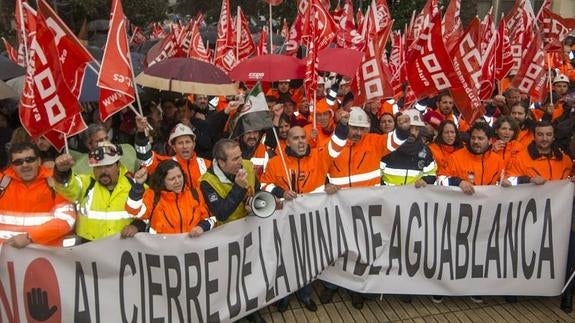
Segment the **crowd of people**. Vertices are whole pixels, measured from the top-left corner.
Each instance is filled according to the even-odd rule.
[[[487,113],[476,120],[465,120],[458,111],[448,90],[408,108],[391,99],[355,102],[347,78],[335,83],[326,76],[319,79],[316,102],[306,102],[295,81],[281,80],[267,90],[266,98],[274,128],[249,130],[235,138],[230,138],[241,104],[233,97],[214,97],[198,94],[146,105],[145,116],[135,116],[129,109],[104,122],[98,120],[97,113],[84,112],[94,116],[87,130],[77,138],[70,138],[70,150],[59,155],[43,137],[31,139],[21,128],[12,130],[0,180],[0,242],[19,248],[34,243],[55,246],[66,246],[93,241],[117,234],[127,239],[140,232],[155,233],[186,233],[191,237],[249,215],[251,198],[262,189],[287,202],[311,191],[335,194],[341,189],[383,185],[413,185],[418,188],[433,185],[458,186],[464,194],[473,194],[477,185],[513,186],[528,183],[540,185],[547,181],[566,179],[572,177],[575,154],[575,92],[567,75],[557,73],[553,78],[553,90],[544,103],[534,105],[525,94],[514,88],[508,88],[488,102]],[[309,311],[318,310],[309,285],[296,292],[297,297]],[[336,290],[336,285],[325,283],[319,299],[322,303],[330,302]],[[571,273],[575,265],[575,235],[572,230],[567,272]],[[371,296],[350,291],[353,306],[360,309]],[[563,296],[561,306],[564,311],[571,311],[573,289],[569,287]],[[0,128],[9,129],[9,116],[0,113]],[[280,313],[287,309],[288,301],[287,297],[276,304]],[[262,322],[263,318],[256,311],[247,318],[253,322]],[[434,301],[441,302],[441,296],[433,296]],[[481,297],[475,296],[473,301],[482,302]],[[329,91],[335,87],[337,95]]]

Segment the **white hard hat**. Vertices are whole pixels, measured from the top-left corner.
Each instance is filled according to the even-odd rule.
[[[409,109],[401,113],[409,116],[410,120],[410,125],[413,126],[425,126],[425,124],[422,119],[421,115],[419,111],[415,109]]]
[[[181,123],[178,123],[173,129],[170,134],[169,136],[168,143],[171,144],[174,139],[181,136],[187,135],[191,136],[195,140],[196,136],[192,129],[189,127]]]
[[[94,167],[111,165],[117,162],[121,159],[122,153],[121,147],[115,145],[109,142],[105,141],[103,142],[99,142],[96,148],[91,151],[88,156],[88,162],[89,166]]]
[[[352,107],[350,113],[348,123],[349,127],[350,126],[369,128],[370,126],[370,120],[367,114],[362,108],[358,107]]]
[[[562,74],[558,74],[554,79],[552,84],[564,82],[569,84],[570,82],[567,76],[566,76]]]

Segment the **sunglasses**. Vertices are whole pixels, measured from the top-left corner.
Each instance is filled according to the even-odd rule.
[[[38,158],[37,156],[30,156],[30,157],[15,159],[11,161],[11,164],[15,166],[20,166],[26,163],[30,164],[35,162],[39,159]]]
[[[107,155],[113,157],[117,155],[121,155],[122,153],[120,149],[116,149],[112,147],[106,146],[102,146],[104,147],[99,147],[89,153],[89,159],[92,159],[96,161],[100,161],[104,159],[106,154]]]

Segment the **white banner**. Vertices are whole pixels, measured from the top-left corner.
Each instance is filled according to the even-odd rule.
[[[559,295],[564,282],[574,185],[566,181],[547,182],[544,186],[526,185],[511,188],[477,187],[474,196],[465,195],[457,188],[433,187],[384,187],[343,190],[334,195],[313,194],[285,203],[283,209],[267,219],[249,217],[217,228],[195,239],[183,235],[160,235],[138,234],[135,238],[122,240],[117,236],[71,248],[55,249],[33,246],[18,250],[4,245],[0,255],[0,322],[137,322],[168,321],[211,322],[235,320],[252,311],[270,304],[318,278],[358,291],[381,293],[465,295]]]

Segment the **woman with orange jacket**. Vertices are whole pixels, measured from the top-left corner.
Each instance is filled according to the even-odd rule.
[[[135,182],[130,192],[126,205],[126,211],[144,220],[148,220],[150,233],[164,234],[169,233],[183,233],[187,232],[192,236],[197,236],[214,227],[215,219],[209,217],[207,208],[195,199],[189,189],[185,189],[185,178],[179,163],[173,160],[165,160],[160,163],[149,179],[150,189],[144,189],[144,183],[148,176],[146,168],[142,168],[134,174]],[[134,234],[127,234],[124,236],[131,236]]]
[[[429,144],[429,148],[432,153],[437,166],[437,173],[440,174],[444,173],[446,169],[448,160],[454,152],[464,147],[464,144],[460,136],[460,133],[455,123],[451,120],[443,120],[438,127],[438,133],[433,143]]]
[[[525,146],[520,142],[516,140],[520,130],[516,120],[509,116],[503,116],[498,118],[494,125],[495,137],[492,143],[492,151],[499,155],[504,161],[506,165],[506,168],[509,167],[513,159],[518,154],[525,149]]]

